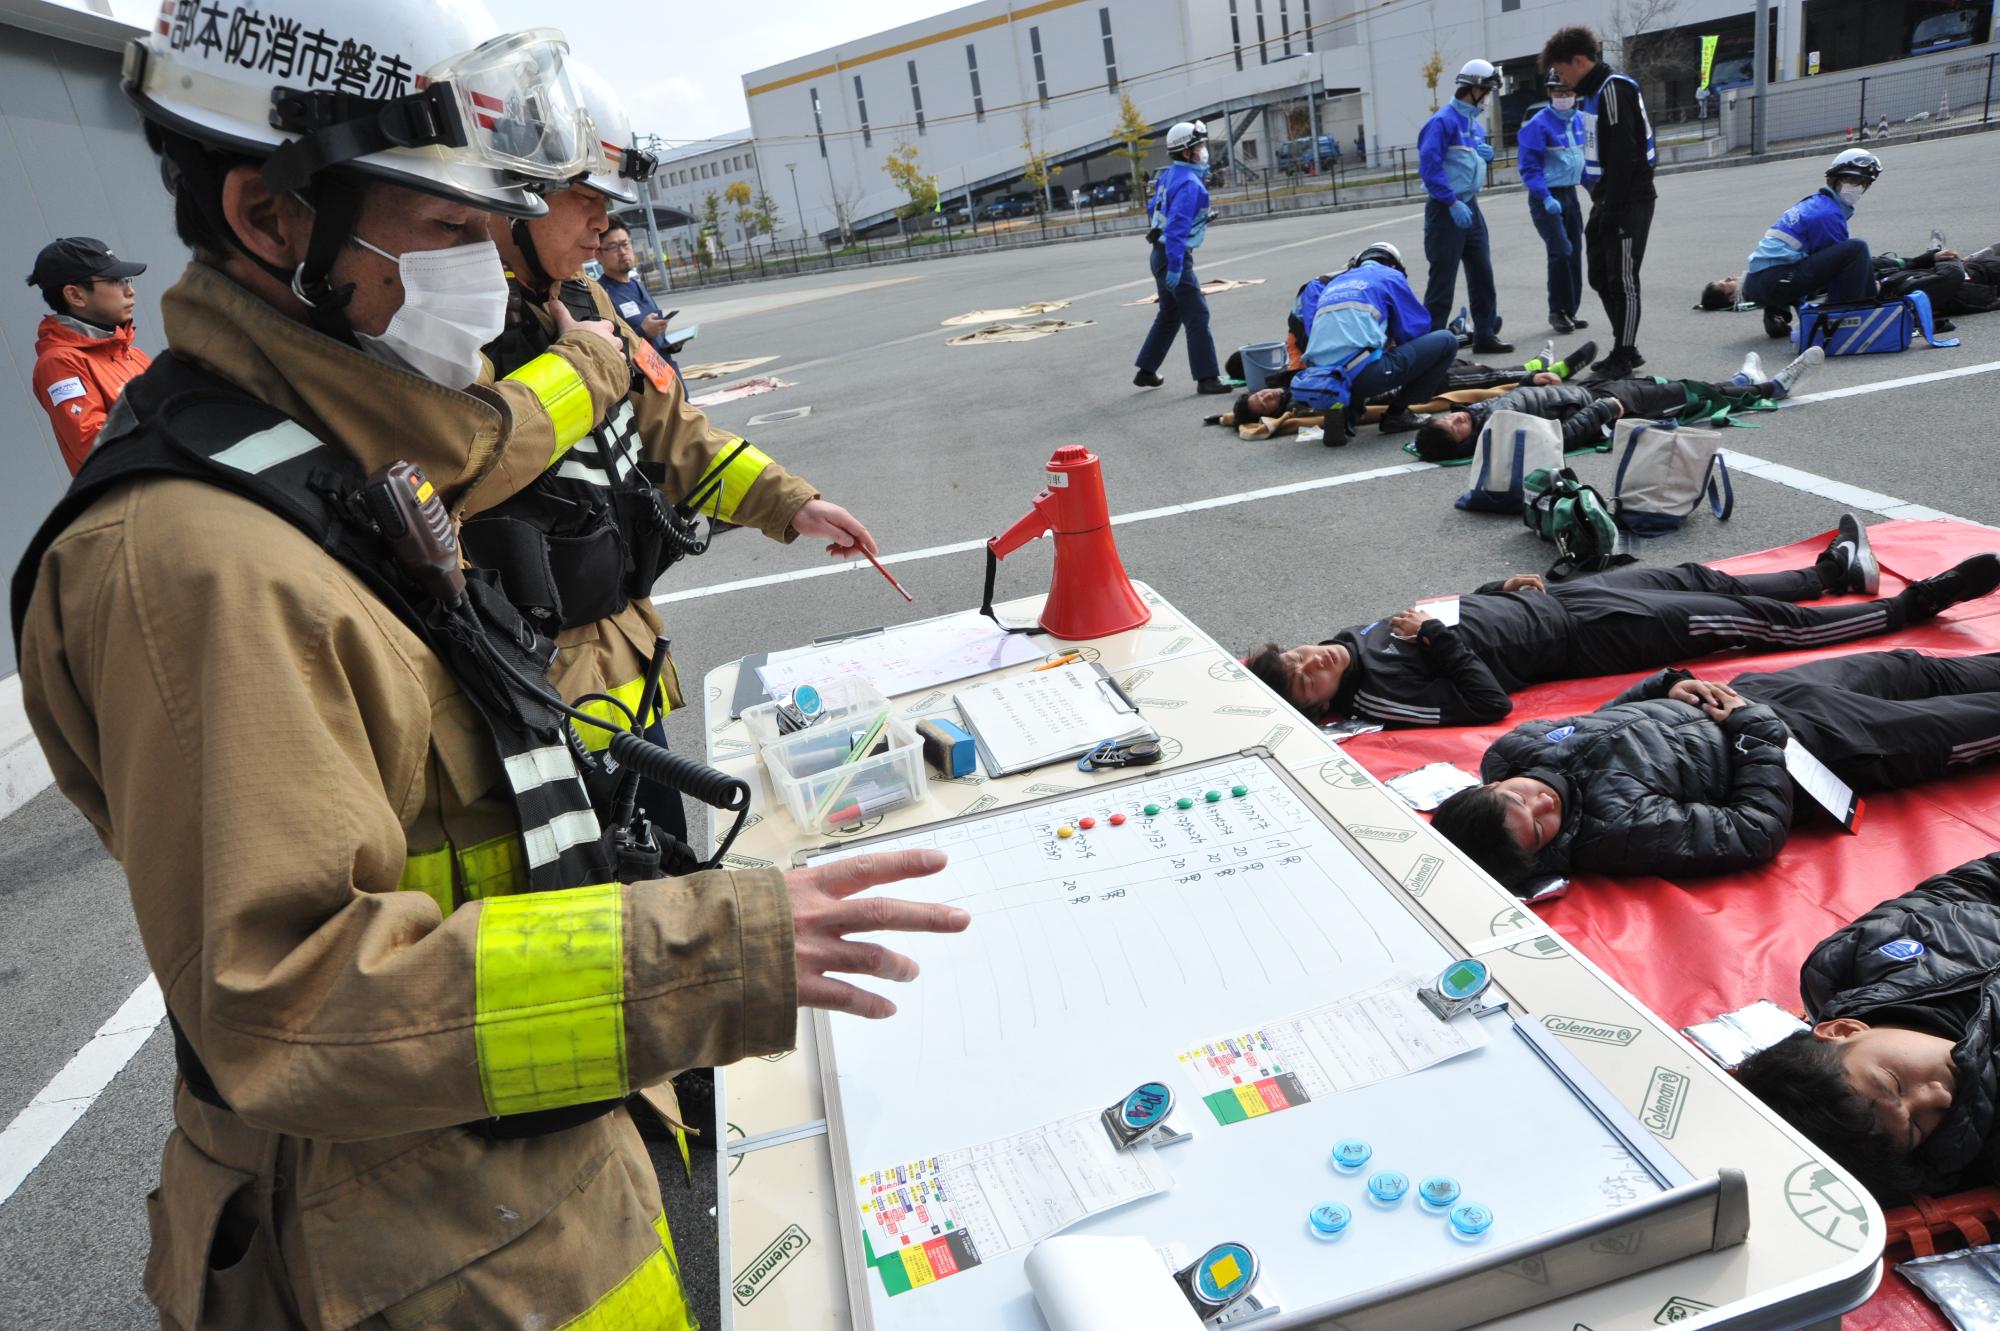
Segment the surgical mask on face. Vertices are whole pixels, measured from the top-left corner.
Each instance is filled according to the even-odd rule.
[[[1574,112],[1576,98],[1572,95],[1559,95],[1550,97],[1549,106],[1559,114],[1566,116]]]
[[[1194,160],[1197,164],[1206,165],[1209,161],[1210,156],[1209,149],[1205,146],[1201,146],[1196,149]]]
[[[355,332],[361,348],[378,359],[407,368],[449,389],[463,389],[478,379],[481,349],[504,331],[508,291],[500,254],[491,240],[432,250],[408,251],[397,257],[356,235],[356,244],[397,264],[405,301],[380,335]]]
[[[1862,185],[1842,183],[1835,187],[1835,192],[1839,199],[1851,209],[1857,206],[1866,192],[1866,187]]]

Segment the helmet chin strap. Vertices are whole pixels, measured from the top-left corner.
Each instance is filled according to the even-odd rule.
[[[527,219],[516,218],[511,221],[510,233],[515,244],[525,261],[526,276],[531,279],[537,290],[544,293],[553,291],[557,284],[555,278],[549,274],[541,260]]]
[[[352,282],[335,286],[330,282],[330,270],[341,249],[353,239],[364,190],[346,181],[323,178],[313,188],[314,199],[299,198],[314,215],[305,259],[287,278],[291,290],[308,308],[307,322],[319,332],[356,346],[353,331],[345,312],[355,290]]]

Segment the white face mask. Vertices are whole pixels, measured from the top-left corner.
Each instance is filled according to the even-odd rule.
[[[447,388],[462,389],[473,383],[479,375],[481,349],[504,331],[508,291],[501,256],[491,240],[394,256],[356,235],[356,244],[397,264],[405,300],[381,335],[355,332],[361,348],[378,359],[407,368]]]
[[[1549,104],[1552,109],[1560,113],[1570,112],[1574,109],[1576,100],[1573,95],[1557,95],[1550,98]]]
[[[1205,146],[1201,146],[1196,149],[1194,161],[1198,164],[1206,165],[1210,160],[1209,149]]]
[[[1835,191],[1840,200],[1847,205],[1850,209],[1856,207],[1863,197],[1866,191],[1866,187],[1858,184],[1848,184],[1844,183],[1836,186]]]

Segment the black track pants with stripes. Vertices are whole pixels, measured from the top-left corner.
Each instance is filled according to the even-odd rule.
[[[1650,198],[1632,200],[1613,206],[1594,204],[1586,223],[1587,281],[1604,305],[1615,350],[1635,347],[1641,314],[1641,271],[1656,200]]]
[[[1957,771],[2000,754],[2000,654],[1939,658],[1908,650],[1837,656],[1779,672],[1741,675],[1733,683],[1744,696],[1772,705],[1794,735],[1848,784],[1861,791],[1897,789]]]
[[[1904,608],[1894,599],[1819,605],[1795,604],[1821,595],[1821,582],[1815,569],[1738,576],[1693,563],[1670,567],[1630,567],[1551,588],[1574,619],[1569,644],[1576,676],[1619,674],[1733,649],[1772,652],[1823,648],[1903,628]]]

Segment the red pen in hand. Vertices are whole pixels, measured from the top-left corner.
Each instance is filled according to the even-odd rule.
[[[902,585],[865,546],[859,546],[861,552],[875,568],[903,598],[907,602],[913,603],[914,599],[911,595]]]

